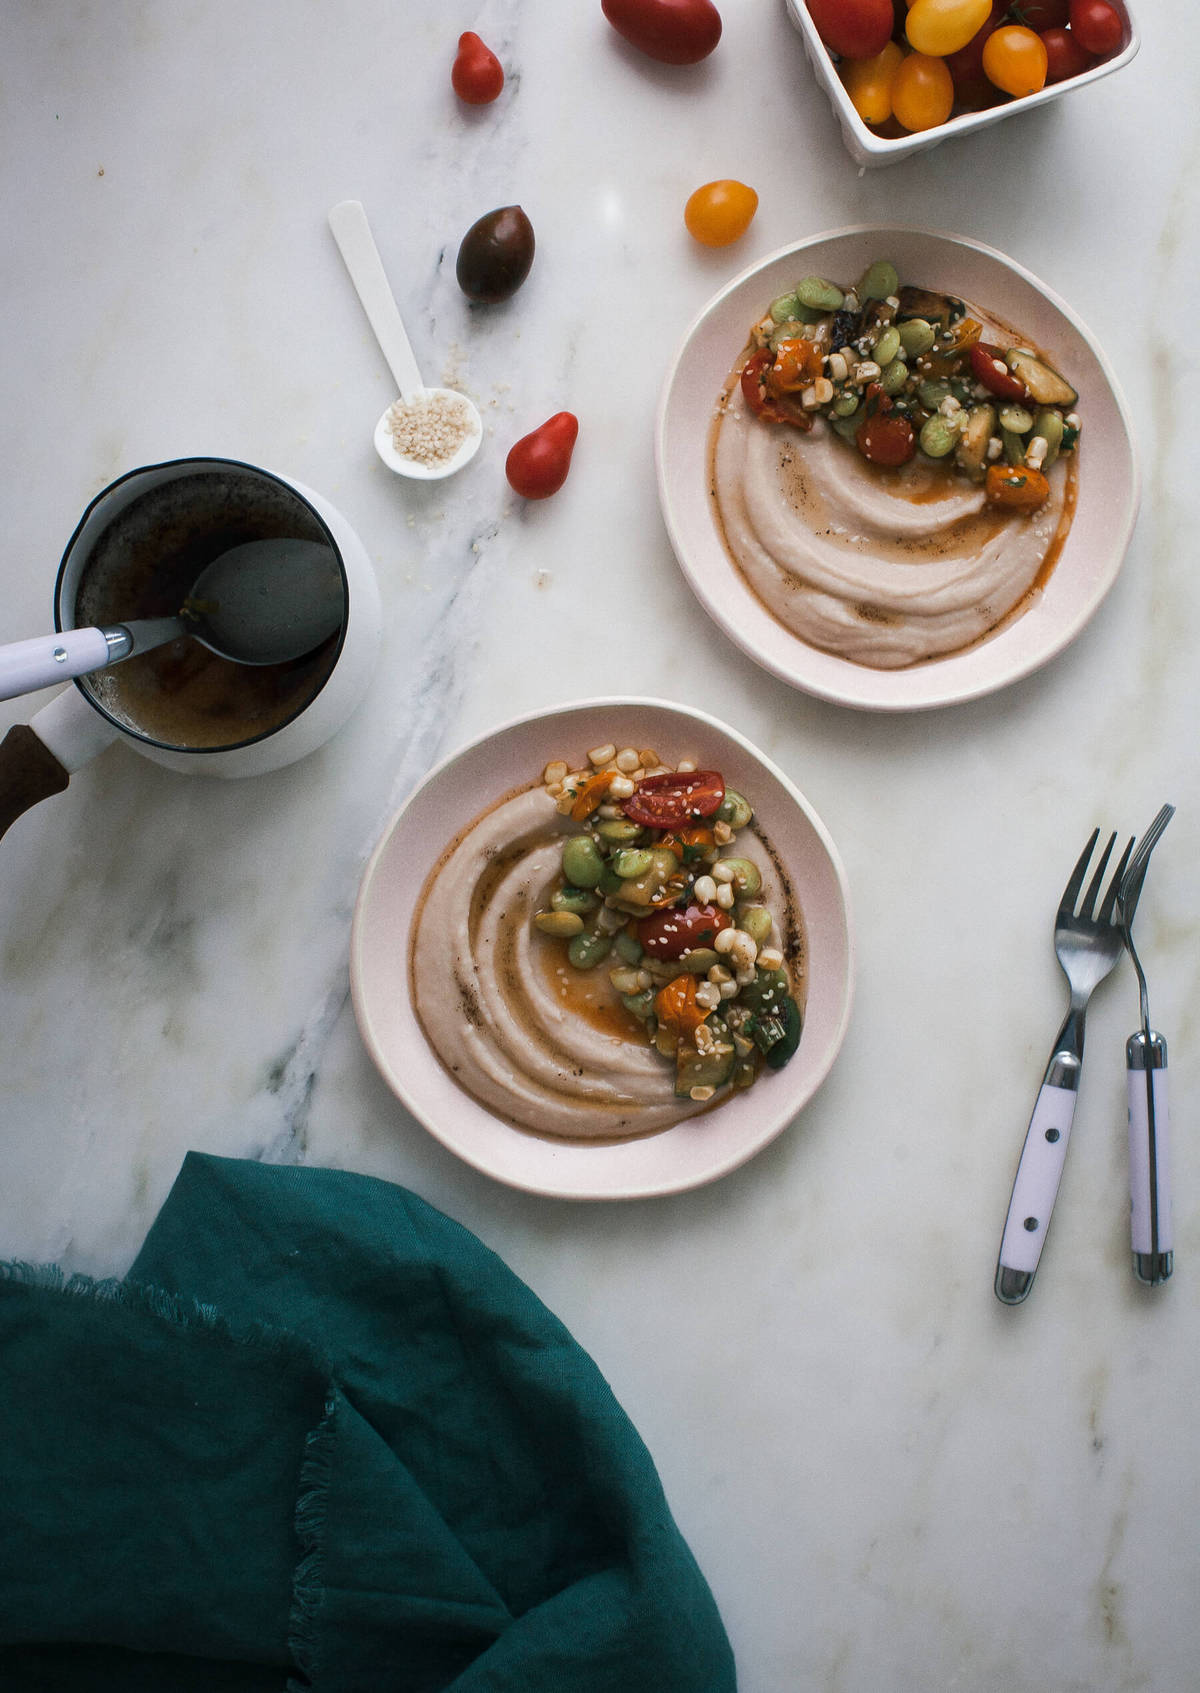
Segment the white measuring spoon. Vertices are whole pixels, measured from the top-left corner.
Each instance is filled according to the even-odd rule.
[[[424,384],[361,202],[351,200],[338,203],[329,214],[329,223],[357,293],[399,391],[401,404],[430,405],[439,401],[463,417],[468,429],[458,450],[448,458],[426,461],[399,452],[394,439],[389,405],[374,430],[374,445],[385,465],[398,474],[417,479],[440,480],[463,467],[475,455],[482,437],[482,423],[477,409],[467,397],[455,390],[428,387]]]

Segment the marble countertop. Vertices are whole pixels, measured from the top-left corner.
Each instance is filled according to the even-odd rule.
[[[885,170],[863,173],[846,151],[781,0],[724,0],[725,35],[713,58],[687,72],[654,65],[624,46],[591,0],[473,0],[450,11],[409,1],[66,1],[9,10],[0,117],[5,223],[3,638],[47,630],[57,562],[88,499],[127,468],[191,452],[236,456],[289,474],[329,497],[362,537],[383,592],[383,656],[366,700],[335,740],[299,764],[243,783],[174,774],[114,746],[13,826],[0,848],[0,1255],[119,1275],[132,1259],[187,1150],[347,1167],[403,1183],[475,1231],[522,1275],[591,1352],[646,1440],[730,1632],[745,1693],[968,1690],[972,1693],[1186,1693],[1199,1662],[1200,1252],[1197,644],[1200,639],[1200,478],[1192,420],[1200,343],[1189,315],[1200,268],[1194,12],[1180,0],[1138,6],[1143,49],[1130,66],[1085,91]],[[365,858],[414,782],[441,756],[503,718],[607,692],[655,695],[708,709],[754,741],[798,783],[832,832],[847,866],[856,925],[857,1003],[839,1064],[803,1116],[764,1152],[721,1182],[674,1198],[591,1206],[533,1197],[488,1181],[445,1152],[390,1096],[360,1043],[348,994],[348,927]],[[774,680],[720,634],[686,588],[659,515],[652,455],[653,410],[670,356],[694,312],[744,265],[806,235],[864,221],[929,226],[990,243],[1067,299],[1107,352],[1128,398],[1145,473],[1142,512],[1117,586],[1072,648],[1039,673],[982,701],[927,713],[876,716],[821,703]],[[1032,1298],[1010,1310],[992,1296],[993,1267],[1016,1156],[1065,997],[1049,933],[1065,874],[1094,824],[1138,833],[1165,799],[1177,805],[1138,915],[1156,1022],[1172,1044],[1177,1236],[1174,1280],[1150,1292],[1129,1271],[1123,1045],[1138,1016],[1133,974],[1124,968],[1096,995],[1075,1133],[1055,1221]],[[401,484],[374,458],[370,433],[392,387],[325,222],[341,198],[363,200],[427,378],[459,383],[482,407],[486,439],[470,469],[446,484]],[[457,242],[481,213],[517,202],[539,243],[530,280],[505,307],[470,308],[454,281]],[[553,500],[525,505],[503,479],[510,442],[563,407],[581,419],[572,475]],[[701,250],[681,223],[693,187],[728,175],[758,189],[759,213],[736,247]],[[457,32],[481,32],[510,72],[496,105],[466,110],[448,86]],[[40,698],[7,702],[0,728],[27,721]]]

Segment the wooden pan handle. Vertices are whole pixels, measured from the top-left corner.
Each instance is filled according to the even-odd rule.
[[[18,817],[37,803],[66,789],[69,781],[68,773],[31,728],[25,725],[16,725],[10,729],[0,745],[0,838]]]

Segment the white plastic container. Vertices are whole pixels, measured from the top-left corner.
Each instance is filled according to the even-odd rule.
[[[860,164],[872,168],[892,164],[953,137],[972,134],[1016,114],[1027,111],[1090,84],[1130,63],[1140,48],[1140,39],[1125,0],[1110,0],[1124,21],[1123,43],[1116,54],[1075,77],[1047,86],[1033,95],[1010,100],[986,110],[963,114],[931,129],[893,138],[882,137],[869,128],[857,113],[839,77],[836,62],[821,41],[804,0],[784,0],[790,16],[799,32],[817,80],[831,102],[849,152]]]

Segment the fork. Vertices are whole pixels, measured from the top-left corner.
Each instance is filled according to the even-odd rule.
[[[1114,967],[1124,947],[1123,936],[1115,914],[1118,894],[1134,842],[1131,837],[1112,875],[1097,912],[1096,905],[1117,833],[1110,835],[1077,912],[1076,906],[1100,831],[1094,830],[1070,876],[1055,918],[1054,948],[1070,989],[1069,1009],[1048,1063],[1020,1155],[1004,1229],[995,1278],[995,1295],[1007,1305],[1022,1302],[1032,1287],[1061,1178],[1081,1075],[1086,1008],[1093,992]]]
[[[1174,813],[1174,806],[1163,805],[1140,841],[1125,875],[1117,902],[1123,936],[1138,979],[1141,1026],[1126,1043],[1131,1205],[1131,1231],[1134,1272],[1140,1281],[1156,1287],[1170,1278],[1173,1270],[1173,1247],[1169,1171],[1169,1119],[1167,1081],[1167,1044],[1163,1036],[1151,1028],[1146,977],[1133,942],[1132,927],[1151,852]]]

